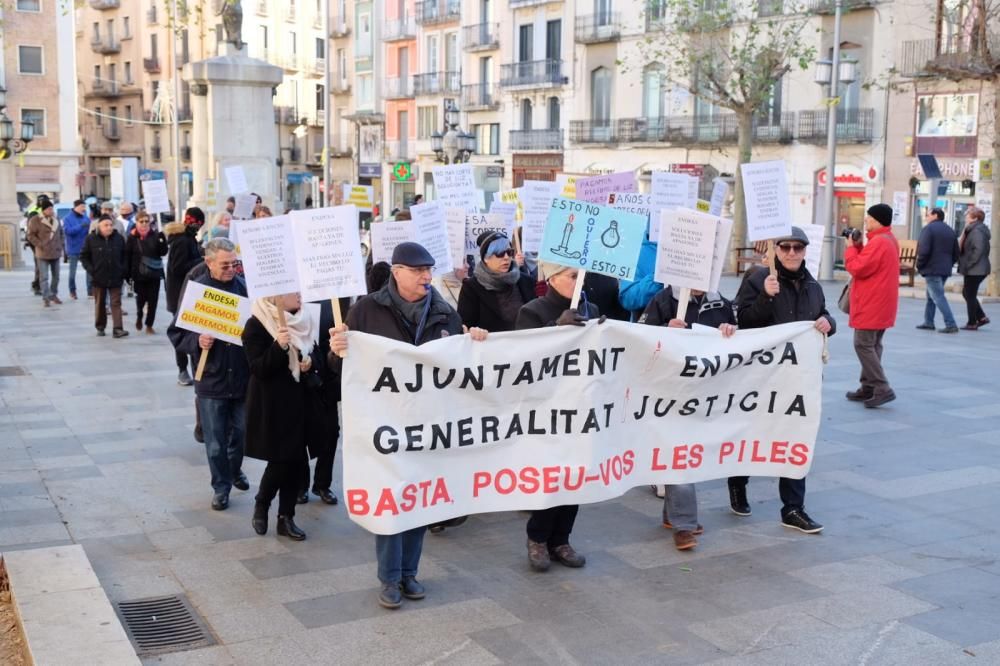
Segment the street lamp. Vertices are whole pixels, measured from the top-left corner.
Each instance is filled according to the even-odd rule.
[[[834,199],[837,130],[838,90],[841,83],[850,84],[857,78],[857,62],[849,59],[842,60],[840,56],[840,47],[843,0],[836,0],[833,45],[831,59],[817,61],[814,79],[817,84],[828,87],[827,105],[828,109],[827,126],[827,175],[824,193],[825,203],[824,236],[821,259],[819,280],[833,280],[835,214]]]
[[[451,100],[446,100],[444,109],[445,133],[435,132],[431,135],[431,147],[435,154],[437,161],[449,164],[468,162],[475,149],[475,137],[459,128],[459,117],[460,111]]]
[[[0,86],[0,160],[9,158],[17,154],[25,152],[29,143],[34,139],[34,122],[22,121],[20,136],[15,138],[14,122],[6,116],[6,90]]]

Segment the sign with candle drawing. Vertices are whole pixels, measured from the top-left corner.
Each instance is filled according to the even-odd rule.
[[[610,207],[556,196],[552,201],[545,226],[539,256],[541,260],[599,273],[622,279],[633,280],[647,222],[646,217]]]

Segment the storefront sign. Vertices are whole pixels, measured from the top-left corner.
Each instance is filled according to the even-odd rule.
[[[866,171],[852,165],[836,165],[834,183],[835,188],[864,188],[866,182],[870,182]],[[817,173],[817,185],[826,187],[827,182],[827,169],[823,168]],[[878,175],[876,171],[875,178]]]
[[[975,177],[977,169],[977,160],[973,158],[938,158],[937,162],[943,178],[947,180],[959,180],[972,179]],[[913,159],[910,164],[910,174],[921,179],[927,179],[917,159]]]
[[[553,169],[562,169],[563,165],[563,156],[560,154],[518,154],[514,153],[512,157],[512,166],[516,169],[536,168]]]

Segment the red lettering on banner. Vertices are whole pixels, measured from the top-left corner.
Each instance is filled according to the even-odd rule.
[[[546,494],[552,494],[559,491],[559,474],[560,468],[556,467],[547,467],[543,470],[544,488],[543,492]]]
[[[633,450],[628,450],[623,453],[624,467],[624,471],[623,469],[625,475],[630,475],[634,469],[634,465],[635,453]]]
[[[509,469],[502,469],[497,473],[494,485],[498,493],[502,495],[506,495],[511,493],[515,490],[517,483],[517,477],[513,470]],[[501,485],[501,477],[509,477],[510,481],[509,487],[505,488]]]
[[[478,498],[480,489],[489,487],[491,478],[491,475],[487,472],[475,472],[473,478],[473,497]]]
[[[660,462],[659,458],[661,449],[658,447],[653,448],[653,461],[651,466],[651,470],[656,471],[665,471],[670,468],[664,463]],[[720,464],[721,462],[721,453],[720,455]]]
[[[723,442],[720,447],[719,454],[719,465],[723,464],[725,458],[731,455],[735,450],[735,444],[732,442]]]
[[[368,502],[368,494],[366,490],[362,489],[351,489],[346,492],[348,501],[349,513],[359,515],[366,515],[370,509]]]
[[[673,469],[687,469],[688,467],[686,459],[687,455],[687,446],[678,446],[674,448],[673,460],[672,461]]]
[[[529,494],[535,494],[539,489],[541,484],[539,479],[540,475],[539,470],[534,467],[527,467],[522,469],[520,474],[521,482],[519,488],[522,493]]]
[[[772,441],[771,462],[783,464],[787,462],[786,453],[786,449],[789,443],[786,441]]]
[[[768,458],[766,456],[758,454],[758,448],[760,444],[759,440],[754,440],[752,445],[751,462],[756,462],[761,463],[768,462]]]
[[[390,488],[383,488],[373,515],[377,517],[386,512],[390,512],[394,517],[400,513]],[[406,491],[404,488],[404,496]]]
[[[405,485],[395,496],[393,488],[382,488],[379,492],[379,498],[373,510],[370,504],[368,492],[363,489],[351,489],[346,492],[349,512],[354,515],[371,515],[377,517],[386,514],[396,515],[434,506],[440,503],[453,503],[445,479],[440,477],[433,480],[426,480]],[[489,474],[484,472],[485,478],[476,482],[485,482],[484,488],[489,485]]]
[[[693,469],[699,468],[703,460],[704,445],[700,444],[695,444],[691,446],[689,453],[690,467]]]
[[[791,448],[791,454],[789,457],[788,462],[793,465],[800,466],[804,465],[808,462],[809,450],[808,444],[800,443],[796,443]]]

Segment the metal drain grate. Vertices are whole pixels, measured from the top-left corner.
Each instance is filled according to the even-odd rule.
[[[216,641],[201,618],[182,594],[129,601],[117,602],[116,609],[139,657],[169,652],[185,650],[214,645]]]
[[[22,367],[14,366],[0,366],[0,377],[24,376],[27,374]]]

